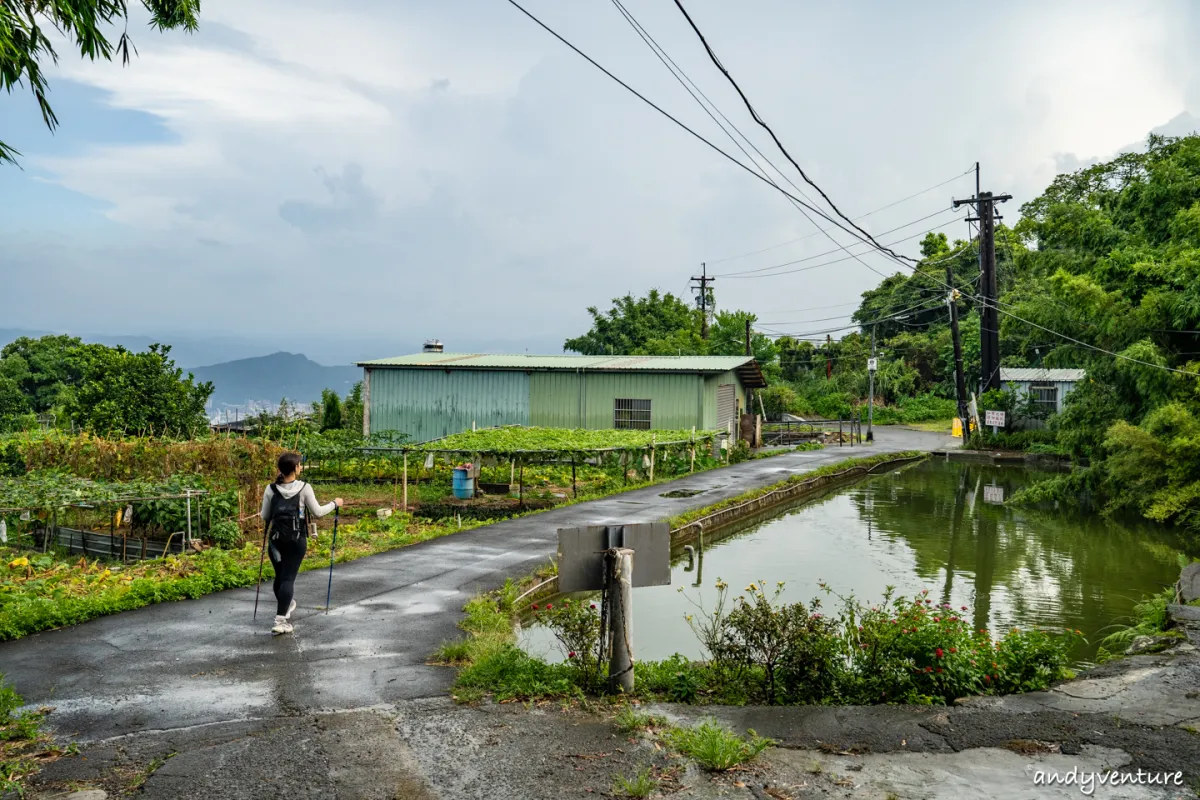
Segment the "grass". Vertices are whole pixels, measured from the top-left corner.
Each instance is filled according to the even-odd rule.
[[[646,798],[659,786],[650,766],[630,778],[626,778],[619,774],[614,777],[613,794],[620,796],[634,798]]]
[[[41,763],[58,757],[64,754],[78,752],[74,745],[64,749],[57,747],[50,736],[43,730],[43,721],[49,709],[20,711],[25,701],[0,675],[0,796],[7,796],[10,791],[23,798],[27,780],[39,771]]]
[[[625,705],[615,716],[613,721],[619,731],[626,734],[630,734],[646,730],[651,730],[657,728],[666,728],[669,724],[668,720],[660,715],[655,715],[637,711],[631,706]]]
[[[744,738],[722,726],[714,719],[708,718],[693,726],[672,728],[666,735],[667,741],[680,753],[692,759],[702,768],[709,771],[725,771],[752,760],[773,743],[770,739],[759,737],[752,729]]]

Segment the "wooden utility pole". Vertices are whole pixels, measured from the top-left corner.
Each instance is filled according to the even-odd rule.
[[[751,337],[752,333],[751,328],[751,321],[748,317],[745,324],[745,356],[752,356]]]
[[[702,272],[701,276],[692,276],[691,281],[696,282],[699,293],[699,303],[702,311],[701,326],[701,338],[705,340],[708,338],[708,314],[709,284],[714,282],[716,278],[706,275],[706,264],[702,262]]]
[[[831,380],[832,366],[831,354],[832,352],[832,344],[831,335],[827,334],[826,352],[827,360],[827,380]]]
[[[955,365],[956,395],[958,415],[964,427],[964,431],[968,430],[969,422],[967,415],[967,407],[964,370],[962,350],[959,328],[957,300],[959,293],[953,282],[953,272],[951,263],[947,261],[946,270],[946,282],[951,287],[948,291],[947,301],[950,309],[950,319]],[[964,441],[968,438],[964,432]]]
[[[990,192],[977,192],[974,197],[963,200],[953,200],[953,208],[967,203],[974,206],[978,215],[974,218],[967,217],[967,221],[979,221],[980,276],[981,358],[980,393],[1000,387],[999,367],[1000,361],[998,306],[998,291],[996,275],[995,222],[994,204],[1011,199],[1011,195],[994,195]]]

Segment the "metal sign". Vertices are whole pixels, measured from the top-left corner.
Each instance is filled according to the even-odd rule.
[[[1006,413],[1003,411],[985,410],[985,424],[989,426],[998,427],[1005,427]]]
[[[590,525],[585,527],[558,529],[558,591],[565,592],[592,591],[604,588],[604,552],[617,546],[634,550],[632,582],[633,587],[671,585],[670,554],[670,525],[664,522],[617,525]]]
[[[868,370],[873,372],[877,370],[877,358],[872,357],[868,359],[867,366],[868,364]]]
[[[1005,491],[1003,486],[988,485],[983,487],[983,498],[985,503],[996,504],[1003,504],[1005,500]]]

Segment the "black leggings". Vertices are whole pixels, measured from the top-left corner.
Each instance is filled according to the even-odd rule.
[[[282,534],[278,539],[273,539],[269,542],[268,553],[275,571],[273,586],[274,593],[277,599],[277,616],[283,616],[287,614],[294,595],[294,584],[306,551],[307,537],[301,536],[297,542]]]

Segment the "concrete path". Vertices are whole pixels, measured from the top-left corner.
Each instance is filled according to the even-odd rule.
[[[289,715],[377,707],[444,694],[453,678],[452,670],[424,665],[437,645],[456,636],[462,606],[473,593],[498,587],[506,578],[527,574],[554,554],[557,528],[583,524],[657,520],[855,456],[916,449],[933,450],[954,441],[943,435],[895,428],[878,429],[874,445],[792,453],[701,473],[677,481],[484,527],[337,566],[334,581],[334,609],[326,615],[314,609],[325,601],[325,571],[302,573],[297,584],[296,634],[274,638],[269,632],[273,600],[267,587],[257,624],[251,622],[254,589],[232,590],[189,601],[160,604],[0,645],[0,669],[31,704],[55,706],[51,722],[61,737],[87,744],[149,731],[166,732],[265,720]],[[700,489],[696,496],[671,499],[660,496],[669,489]]]

